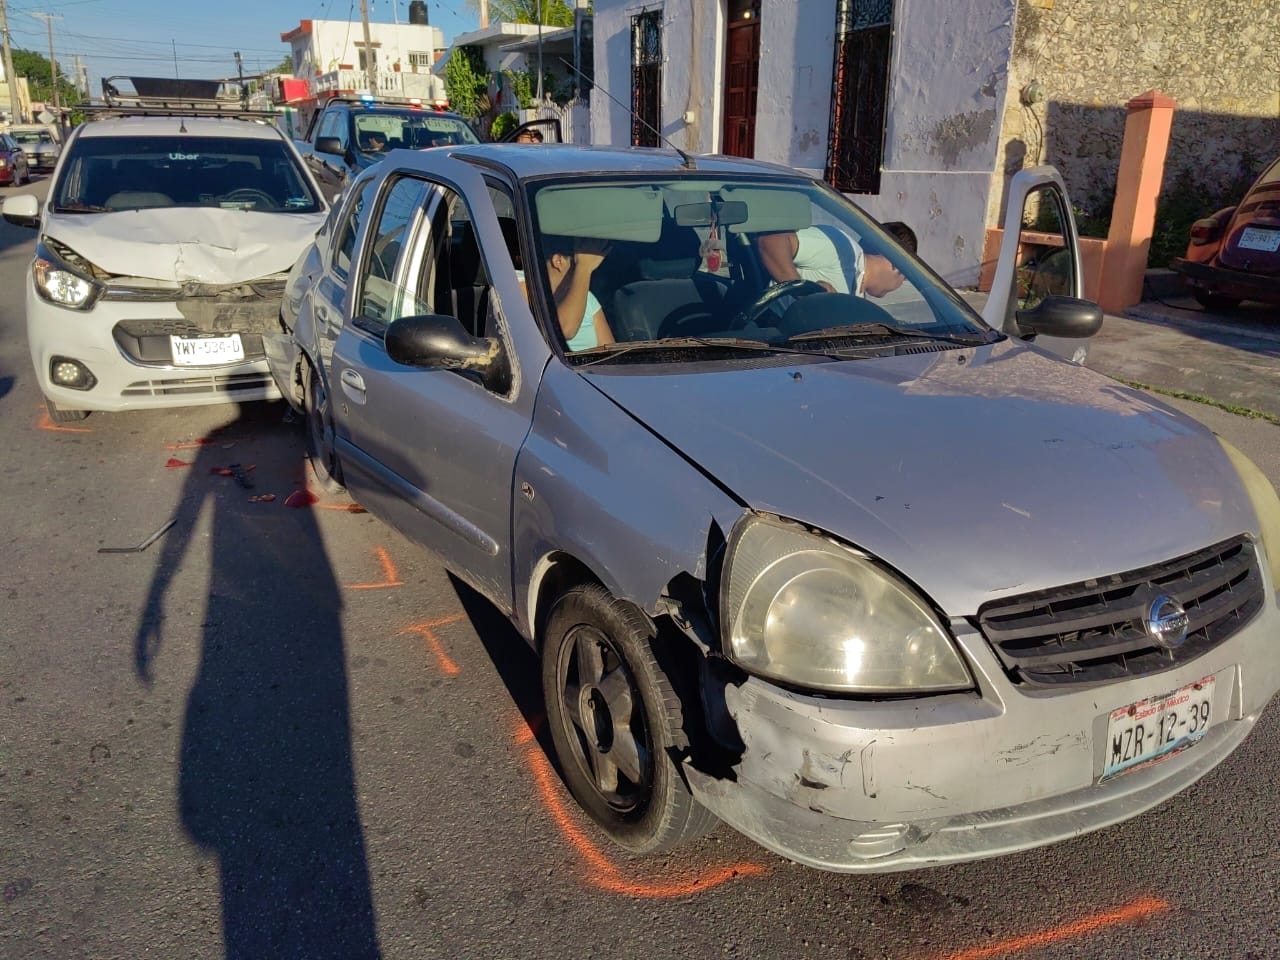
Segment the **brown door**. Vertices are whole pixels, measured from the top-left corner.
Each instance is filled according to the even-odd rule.
[[[730,0],[728,7],[729,20],[727,31],[724,106],[723,154],[753,158],[757,99],[760,30],[759,15],[760,0]]]

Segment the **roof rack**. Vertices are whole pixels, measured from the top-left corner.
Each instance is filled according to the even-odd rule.
[[[216,116],[251,119],[274,118],[274,111],[249,109],[242,91],[230,92],[234,85],[224,81],[124,76],[102,77],[103,103],[80,107],[84,112],[97,116]]]

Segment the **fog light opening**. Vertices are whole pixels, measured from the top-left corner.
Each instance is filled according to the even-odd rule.
[[[57,386],[78,390],[88,390],[97,384],[96,379],[89,369],[79,361],[65,357],[55,356],[50,360],[50,380]]]
[[[914,825],[897,823],[881,825],[850,840],[848,847],[850,853],[859,859],[870,860],[892,855],[905,849],[908,845],[918,842],[922,837],[920,832]]]

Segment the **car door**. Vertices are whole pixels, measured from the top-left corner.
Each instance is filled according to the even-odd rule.
[[[312,148],[307,157],[308,163],[326,198],[331,202],[344,186],[348,173],[346,154],[350,149],[348,113],[343,107],[331,106],[324,113],[318,122],[316,136],[312,143]],[[322,138],[335,138],[344,153],[334,154],[320,152],[316,147]]]
[[[411,165],[384,176],[373,216],[362,232],[361,257],[330,363],[329,380],[333,393],[336,446],[350,492],[366,507],[441,557],[445,565],[505,611],[511,612],[511,501],[515,459],[530,428],[537,377],[549,356],[522,295],[485,182],[475,168],[447,157],[424,154]],[[401,366],[389,358],[384,345],[385,328],[396,318],[430,313],[454,315],[473,335],[499,338],[512,366],[511,386],[501,393],[488,388],[469,372]]]
[[[1020,310],[1029,309],[1046,296],[1052,295],[1079,298],[1083,296],[1083,271],[1077,230],[1065,184],[1056,170],[1049,165],[1020,170],[1010,182],[1006,215],[999,257],[989,297],[983,310],[983,318],[989,325],[1012,336],[1019,336],[1016,314]],[[1087,358],[1089,340],[1037,336],[1034,342],[1041,347],[1082,365]]]

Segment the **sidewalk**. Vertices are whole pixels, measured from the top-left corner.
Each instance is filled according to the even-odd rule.
[[[1280,419],[1280,309],[1252,304],[1230,316],[1205,313],[1193,299],[1181,297],[1162,301],[1146,301],[1126,311],[1126,316],[1107,315],[1100,332],[1093,340],[1086,366],[1113,377],[1163,390],[1198,395],[1227,405],[1241,407]]]

